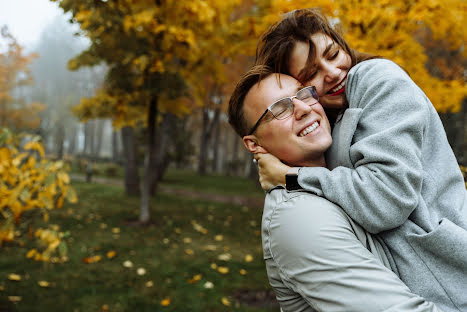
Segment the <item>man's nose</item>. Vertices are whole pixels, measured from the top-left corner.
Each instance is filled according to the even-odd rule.
[[[296,98],[293,99],[294,109],[294,114],[296,119],[298,120],[302,118],[311,113],[312,109],[312,105],[307,104],[304,102]]]

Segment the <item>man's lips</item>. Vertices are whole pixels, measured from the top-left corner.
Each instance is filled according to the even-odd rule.
[[[318,128],[320,124],[318,120],[317,120],[313,122],[300,131],[297,135],[300,137],[303,137],[314,131]]]

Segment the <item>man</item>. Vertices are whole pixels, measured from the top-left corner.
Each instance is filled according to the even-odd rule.
[[[283,311],[439,311],[435,305],[412,293],[389,268],[389,264],[380,243],[345,214],[342,209],[325,199],[300,190],[289,192],[282,188],[275,188],[266,195],[262,224],[262,242],[268,277]],[[242,138],[247,149],[254,153],[271,153],[291,166],[326,166],[324,152],[329,148],[332,142],[330,125],[313,87],[302,88],[298,81],[287,75],[273,73],[267,67],[255,66],[241,79],[232,95],[229,105],[229,122]]]

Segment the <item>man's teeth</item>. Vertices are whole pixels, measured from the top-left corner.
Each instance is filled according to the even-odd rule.
[[[315,122],[311,125],[303,130],[303,131],[299,133],[299,136],[302,137],[310,133],[316,129],[319,125],[319,124],[317,121]]]
[[[340,83],[337,87],[331,90],[332,93],[335,93],[341,89],[345,86],[346,79]]]

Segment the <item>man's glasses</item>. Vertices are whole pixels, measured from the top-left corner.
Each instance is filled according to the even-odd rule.
[[[275,102],[268,107],[255,124],[249,132],[248,135],[253,134],[258,127],[263,118],[265,117],[268,112],[271,112],[274,118],[280,120],[287,118],[293,114],[294,108],[293,99],[296,98],[301,101],[311,106],[315,104],[319,101],[319,97],[315,87],[313,86],[309,86],[299,90],[294,96],[283,98]]]

